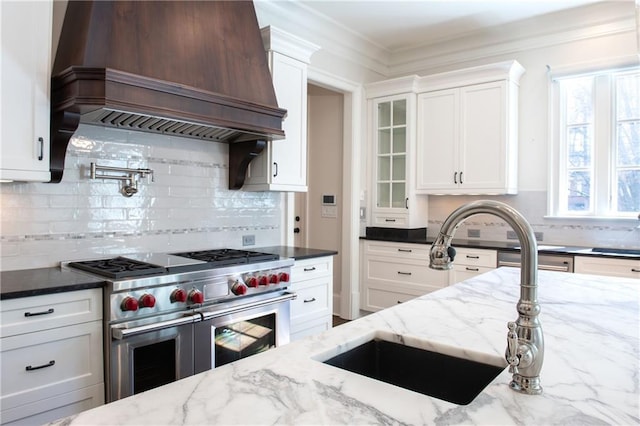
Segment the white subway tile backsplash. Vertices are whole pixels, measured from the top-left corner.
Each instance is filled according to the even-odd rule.
[[[251,193],[228,190],[228,145],[182,138],[81,125],[68,147],[63,180],[60,184],[14,183],[0,185],[0,270],[55,266],[61,261],[101,257],[148,251],[171,252],[203,248],[241,247],[241,235],[248,232],[256,235],[256,246],[280,244],[281,196],[276,193]],[[140,178],[137,195],[127,198],[120,194],[120,181],[89,179],[91,162],[105,166],[154,169],[154,181]]]

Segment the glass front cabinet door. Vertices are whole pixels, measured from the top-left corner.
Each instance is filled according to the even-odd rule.
[[[426,197],[416,198],[413,193],[415,178],[415,126],[416,94],[409,93],[372,99],[370,104],[372,129],[371,163],[372,169],[372,209],[371,226],[407,228],[425,227],[427,220]]]

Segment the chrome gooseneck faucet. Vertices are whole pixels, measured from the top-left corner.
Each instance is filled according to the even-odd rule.
[[[497,216],[506,221],[516,231],[521,247],[521,270],[520,297],[517,305],[518,317],[516,321],[508,323],[507,345],[505,357],[512,373],[511,388],[522,393],[535,395],[543,392],[540,383],[540,372],[543,364],[544,350],[543,332],[538,317],[540,309],[537,299],[537,274],[538,260],[537,245],[533,231],[530,225],[520,213],[508,205],[500,202],[488,200],[480,200],[462,206],[452,212],[442,225],[440,232],[430,251],[430,265],[432,269],[444,270],[451,269],[456,250],[449,246],[456,230],[467,217],[477,214],[489,214]]]

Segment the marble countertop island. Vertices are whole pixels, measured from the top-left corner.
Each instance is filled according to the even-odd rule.
[[[640,424],[640,284],[639,280],[539,271],[540,318],[545,338],[545,357],[541,375],[543,395],[529,396],[514,392],[508,386],[510,375],[506,369],[468,405],[457,405],[361,376],[318,362],[377,336],[433,350],[505,366],[504,356],[508,322],[517,319],[516,304],[519,294],[520,269],[501,268],[477,277],[337,327],[327,332],[128,398],[61,420],[60,424],[78,425],[245,424],[436,424],[531,425]],[[461,387],[465,377],[457,377]]]

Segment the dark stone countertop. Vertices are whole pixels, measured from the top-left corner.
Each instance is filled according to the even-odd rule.
[[[104,280],[89,277],[79,273],[58,267],[52,267],[48,268],[43,268],[0,272],[0,300],[19,298],[96,288],[102,288],[105,284]]]
[[[296,260],[301,260],[327,256],[338,255],[338,252],[334,250],[317,249],[311,248],[306,248],[287,246],[272,246],[268,247],[263,247],[257,248],[254,250],[268,253],[277,254],[284,258],[292,258]]]

